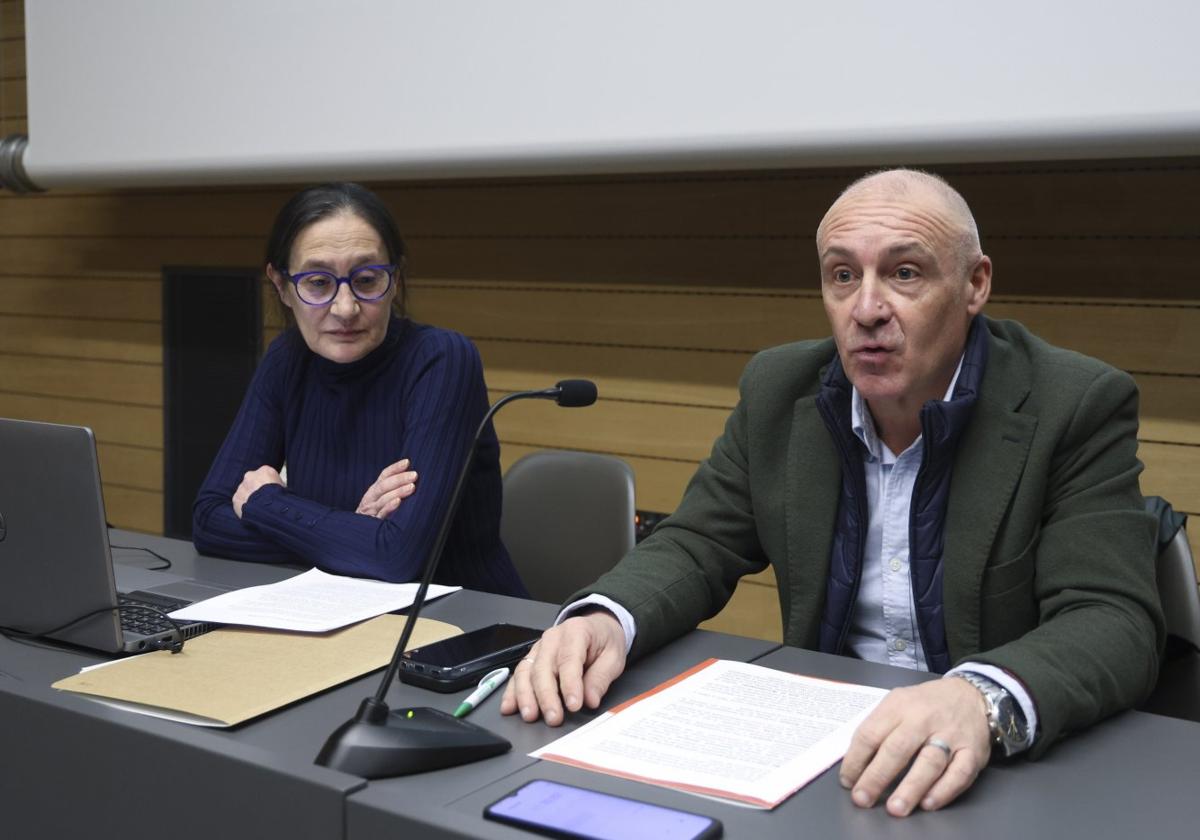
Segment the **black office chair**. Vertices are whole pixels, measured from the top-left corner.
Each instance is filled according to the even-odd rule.
[[[1166,619],[1168,638],[1157,684],[1151,695],[1140,708],[1144,711],[1200,722],[1200,596],[1193,557],[1185,530],[1186,516],[1175,512],[1167,502],[1159,497],[1146,497],[1147,510],[1157,515],[1159,520],[1158,554],[1156,568],[1158,591]]]
[[[533,599],[559,603],[612,567],[635,543],[634,473],[627,463],[613,456],[562,450],[543,450],[526,455],[511,466],[503,478],[503,499],[501,537]]]

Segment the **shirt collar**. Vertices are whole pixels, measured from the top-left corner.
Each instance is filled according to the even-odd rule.
[[[852,385],[850,424],[853,432],[866,448],[869,461],[880,461],[885,464],[893,464],[898,457],[879,438],[868,406],[857,388]],[[954,374],[941,401],[947,401],[951,399],[960,374],[965,356],[965,352],[960,358]],[[922,439],[919,435],[911,446],[918,446]]]

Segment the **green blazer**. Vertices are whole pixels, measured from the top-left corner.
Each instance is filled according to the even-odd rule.
[[[1058,737],[1139,702],[1153,686],[1165,630],[1153,578],[1155,520],[1145,512],[1138,483],[1136,387],[1129,376],[1097,360],[1048,345],[1015,322],[985,319],[991,347],[979,398],[956,454],[944,531],[943,606],[951,661],[989,662],[1015,674],[1028,689],[1038,709],[1040,732],[1032,754],[1037,756]],[[693,477],[676,512],[608,574],[576,596],[604,594],[630,610],[638,626],[632,657],[655,649],[723,609],[741,576],[773,567],[777,579],[785,644],[817,649],[841,474],[838,452],[815,407],[821,373],[837,352],[832,339],[787,344],[756,355],[740,382],[740,399],[708,458]]]

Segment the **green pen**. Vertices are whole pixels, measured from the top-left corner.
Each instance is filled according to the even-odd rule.
[[[478,686],[457,708],[453,713],[455,718],[461,718],[467,715],[506,681],[510,674],[510,670],[506,667],[492,671],[481,680]]]

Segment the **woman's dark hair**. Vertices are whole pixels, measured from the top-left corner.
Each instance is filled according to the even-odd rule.
[[[406,294],[405,274],[406,248],[392,213],[376,194],[359,184],[350,182],[331,182],[306,188],[289,199],[276,216],[267,244],[266,263],[283,272],[288,272],[291,252],[294,242],[301,232],[314,223],[343,212],[351,213],[369,224],[379,236],[387,252],[388,263],[397,265],[396,277],[397,293],[393,301],[393,307],[399,316],[405,316]]]

